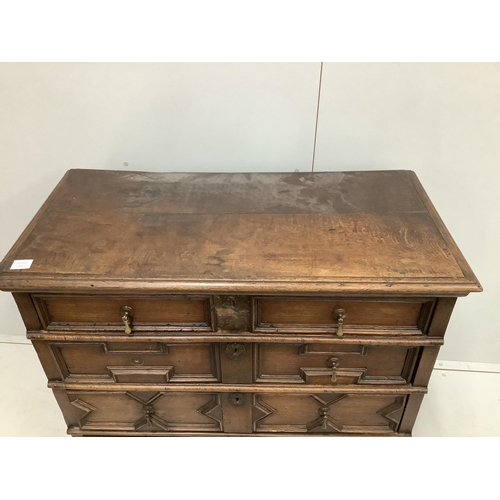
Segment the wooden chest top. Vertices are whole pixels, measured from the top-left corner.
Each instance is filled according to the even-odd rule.
[[[34,290],[115,291],[129,289],[140,291],[259,293],[319,293],[461,295],[481,290],[481,286],[440,219],[414,173],[410,171],[374,171],[299,173],[154,173],[77,169],[67,173],[0,265],[0,289],[13,291]],[[13,260],[34,259],[30,269],[10,270]]]

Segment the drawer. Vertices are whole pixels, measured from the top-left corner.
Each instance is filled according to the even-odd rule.
[[[407,399],[407,394],[343,393],[280,393],[260,392],[235,393],[164,391],[125,391],[65,390],[55,389],[54,393],[65,417],[70,434],[136,435],[205,434],[265,434],[269,435],[288,434],[328,434],[393,435],[397,433]]]
[[[397,432],[402,416],[407,396],[395,395],[361,394],[293,394],[266,393],[253,395],[253,420],[254,432],[260,434],[286,433],[331,434],[364,434],[393,435]]]
[[[379,334],[418,334],[424,332],[434,305],[434,300],[416,298],[405,300],[373,299],[367,300],[320,298],[278,298],[256,297],[253,302],[253,330],[257,332],[284,333],[316,333],[320,332],[339,333],[339,319],[341,316],[342,335]]]
[[[223,429],[222,419],[221,396],[216,393],[133,391],[104,392],[100,391],[73,391],[54,391],[59,403],[63,410],[70,434],[81,431],[109,433],[117,432],[127,434],[183,433],[221,433]]]
[[[418,354],[420,348],[410,348],[402,346],[354,345],[339,342],[330,344],[278,344],[262,343],[254,345],[254,366],[255,382],[262,383],[308,384],[335,386],[339,385],[390,384],[410,384],[411,378]]]
[[[61,330],[76,329],[83,330],[94,329],[126,332],[123,320],[123,308],[127,308],[132,333],[139,333],[143,331],[213,331],[212,306],[212,300],[210,296],[180,296],[170,295],[140,296],[134,295],[112,296],[88,295],[45,295],[33,294],[32,298],[38,313],[42,326],[48,330]]]
[[[58,379],[68,383],[90,383],[159,384],[164,385],[168,383],[212,383],[221,381],[219,354],[218,346],[212,343],[198,343],[126,342],[99,341],[93,342],[56,342],[32,341],[50,380]]]

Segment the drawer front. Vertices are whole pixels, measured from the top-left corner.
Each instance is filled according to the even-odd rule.
[[[185,432],[191,433],[202,432],[218,433],[222,432],[222,413],[220,395],[215,393],[173,392],[144,392],[140,391],[132,392],[67,391],[61,395],[57,395],[60,405],[65,408],[65,416],[70,433],[74,430],[98,432],[142,433]]]
[[[133,334],[143,331],[213,331],[212,308],[211,296],[95,296],[75,295],[40,295],[34,294],[32,298],[44,329],[51,330],[66,330],[72,328],[82,330],[95,329],[125,332],[125,327],[122,308],[129,308],[129,323]]]
[[[419,349],[399,346],[353,345],[340,342],[329,344],[271,344],[265,343],[255,344],[254,351],[254,367],[255,381],[261,383],[311,384],[335,386],[339,385],[374,384],[409,384]]]
[[[177,433],[240,434],[324,434],[393,435],[397,433],[408,395],[364,394],[336,393],[332,394],[296,393],[247,393],[123,391],[56,390],[54,392],[64,414],[70,434],[168,435]]]
[[[47,342],[48,346],[62,381],[70,382],[145,384],[192,383],[221,382],[220,367],[218,349],[215,344],[206,343],[170,344],[159,342],[107,342]]]
[[[401,334],[417,334],[424,331],[433,306],[433,300],[419,299],[402,301],[378,300],[360,300],[290,298],[254,298],[254,331],[276,333],[313,333],[324,332],[333,333],[339,330],[339,317],[342,313],[343,334],[347,335],[396,333]]]
[[[253,394],[253,424],[255,433],[301,433],[316,434],[320,433],[333,434],[371,434],[390,435],[396,433],[401,420],[407,396],[355,394],[266,394]]]

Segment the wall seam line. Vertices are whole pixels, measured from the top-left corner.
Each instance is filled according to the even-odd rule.
[[[314,138],[313,148],[312,165],[312,170],[310,171],[314,172],[314,167],[316,148],[316,144],[318,125],[319,112],[320,102],[321,90],[322,78],[323,66],[323,62],[321,62],[320,65],[320,73],[319,78],[318,95],[316,115],[315,125]]]

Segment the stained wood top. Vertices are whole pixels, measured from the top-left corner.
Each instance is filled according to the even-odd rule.
[[[330,172],[314,173],[240,173],[236,174],[158,173],[91,170],[69,170],[60,183],[0,265],[0,289],[7,290],[148,291],[197,292],[229,291],[235,293],[325,293],[459,295],[481,290],[481,286],[446,229],[413,172],[403,171]],[[10,270],[12,262],[19,259],[34,259],[30,269]]]

